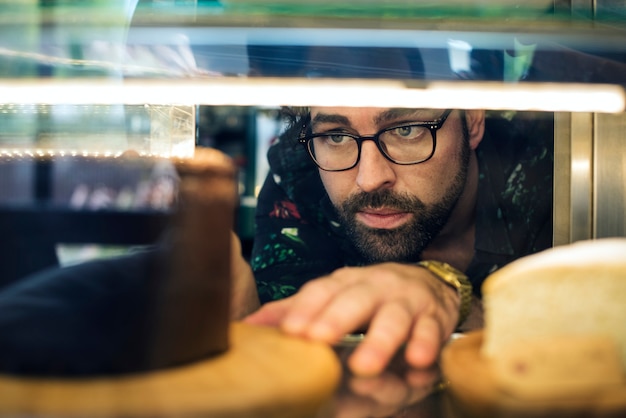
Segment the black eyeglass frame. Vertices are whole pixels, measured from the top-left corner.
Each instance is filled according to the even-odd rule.
[[[453,109],[446,109],[439,118],[432,121],[415,122],[411,123],[396,125],[381,130],[375,134],[370,136],[361,136],[348,133],[338,132],[336,133],[351,137],[357,142],[357,157],[354,164],[346,168],[338,169],[328,169],[321,166],[316,160],[313,152],[310,147],[310,143],[314,138],[334,134],[334,132],[325,132],[307,135],[305,134],[309,126],[310,120],[310,114],[302,126],[301,132],[299,138],[299,143],[304,146],[313,162],[322,170],[330,172],[339,172],[349,170],[357,166],[360,160],[361,154],[362,143],[367,140],[371,140],[375,142],[376,146],[384,157],[391,162],[398,165],[416,165],[428,161],[434,155],[436,147],[436,132],[441,129]],[[385,132],[403,127],[414,127],[413,126],[428,127],[432,138],[432,149],[429,155],[425,158],[421,160],[408,162],[399,162],[395,160],[385,152],[384,148],[381,146],[379,138]]]

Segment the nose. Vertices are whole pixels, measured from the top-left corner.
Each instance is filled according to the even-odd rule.
[[[373,141],[364,141],[362,144],[360,159],[357,168],[357,185],[363,192],[369,192],[384,188],[390,188],[395,184],[396,178],[396,174],[392,166],[394,164],[385,158]]]

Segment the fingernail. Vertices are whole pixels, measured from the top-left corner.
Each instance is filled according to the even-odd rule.
[[[296,316],[290,316],[284,320],[281,328],[286,332],[292,334],[297,334],[302,333],[306,325],[306,323],[302,317]]]
[[[316,340],[327,341],[333,341],[335,338],[335,334],[334,329],[327,324],[323,322],[318,322],[311,327],[307,333],[309,337]]]
[[[379,356],[370,350],[365,349],[361,350],[357,350],[348,360],[349,366],[354,375],[361,376],[373,376],[381,373],[384,367],[381,364]]]

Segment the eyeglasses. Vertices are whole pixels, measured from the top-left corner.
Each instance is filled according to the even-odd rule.
[[[401,165],[412,165],[422,163],[428,160],[433,156],[436,146],[436,131],[442,127],[452,110],[448,109],[440,117],[433,121],[415,122],[386,128],[371,136],[360,136],[340,131],[334,131],[305,135],[304,129],[299,139],[300,143],[304,145],[316,165],[321,169],[327,171],[344,171],[354,168],[359,162],[361,153],[362,143],[367,140],[374,141],[381,153],[391,162]]]

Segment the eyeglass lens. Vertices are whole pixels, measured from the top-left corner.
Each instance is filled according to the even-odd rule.
[[[428,159],[432,155],[434,142],[433,133],[428,127],[416,125],[405,125],[384,130],[372,137],[358,137],[353,135],[341,133],[331,133],[314,135],[309,142],[309,150],[316,162],[321,168],[329,170],[339,170],[351,168],[358,162],[360,151],[360,143],[365,140],[375,140],[381,152],[394,162],[401,164],[412,164],[421,162]]]

